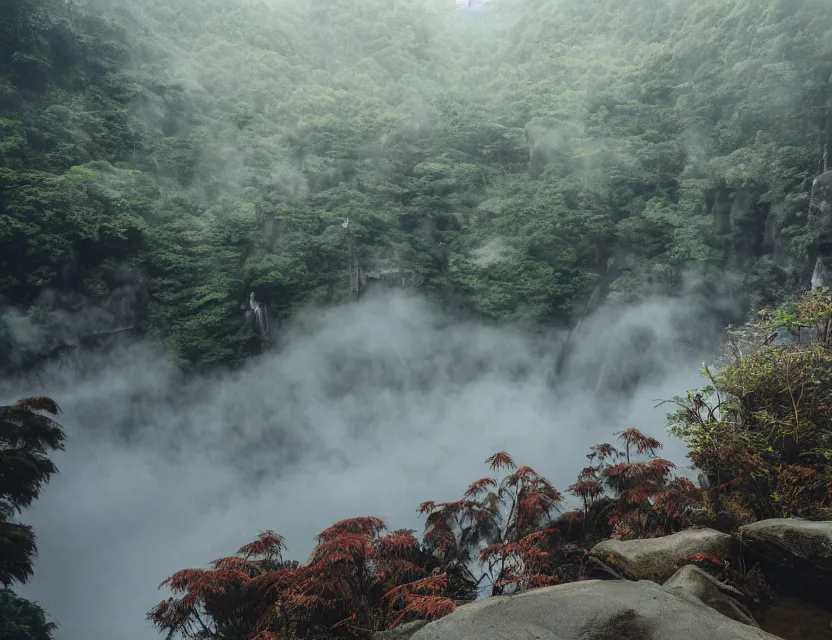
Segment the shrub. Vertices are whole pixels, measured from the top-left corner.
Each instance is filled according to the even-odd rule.
[[[583,504],[582,518],[584,535],[592,530],[597,511],[594,507],[612,496],[614,500],[610,508],[605,511],[612,529],[609,536],[622,539],[663,535],[682,527],[692,508],[700,500],[699,492],[687,478],[674,476],[675,464],[656,456],[656,451],[662,447],[659,441],[632,428],[616,434],[622,446],[621,450],[608,443],[592,446],[587,457],[591,463],[579,473],[577,482],[569,487],[569,491],[581,499]],[[645,456],[648,460],[635,460],[635,456]]]
[[[689,456],[695,466],[702,470],[708,482],[707,504],[713,515],[728,513],[735,525],[763,518],[796,516],[814,519],[832,518],[832,430],[830,426],[832,391],[832,299],[826,291],[816,291],[778,310],[761,312],[759,322],[732,332],[729,352],[715,375],[705,366],[702,371],[711,384],[673,400],[680,408],[669,416],[671,433],[685,439],[690,451]]]

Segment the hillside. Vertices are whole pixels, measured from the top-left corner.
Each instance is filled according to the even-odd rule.
[[[251,290],[269,309],[274,340],[282,321],[309,305],[333,305],[356,299],[374,282],[409,287],[482,319],[567,327],[593,302],[620,303],[678,289],[687,274],[734,274],[745,309],[761,307],[808,283],[820,245],[808,214],[812,179],[823,170],[832,50],[824,1],[670,0],[601,2],[494,0],[482,14],[469,15],[450,2],[242,1],[176,5],[152,0],[100,3],[16,0],[0,20],[4,43],[0,56],[0,229],[0,301],[51,327],[51,344],[21,348],[7,325],[0,352],[13,366],[24,366],[82,336],[120,329],[155,336],[188,368],[237,363],[264,346],[245,324],[242,308]],[[56,312],[92,306],[100,312],[79,331]]]

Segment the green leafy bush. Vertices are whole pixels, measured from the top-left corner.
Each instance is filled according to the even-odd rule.
[[[711,510],[729,512],[737,522],[773,517],[801,517],[824,520],[832,516],[832,330],[832,298],[826,290],[816,290],[790,304],[760,313],[760,321],[733,333],[729,353],[716,375],[704,368],[711,384],[674,401],[681,407],[671,417],[671,433],[687,441],[692,462],[705,473],[710,484],[709,496]]]

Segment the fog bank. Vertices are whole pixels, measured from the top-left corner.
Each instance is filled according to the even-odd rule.
[[[22,520],[35,526],[40,548],[33,582],[19,592],[40,602],[60,625],[59,640],[114,637],[125,640],[148,640],[158,636],[144,620],[144,613],[165,596],[155,587],[172,572],[229,555],[263,529],[271,527],[286,537],[292,559],[305,560],[315,534],[341,518],[363,515],[381,516],[393,527],[423,528],[415,510],[421,501],[457,499],[471,481],[486,474],[485,457],[505,449],[520,463],[531,465],[565,491],[583,465],[587,446],[612,439],[612,432],[634,426],[666,442],[664,455],[684,465],[684,447],[664,435],[666,408],[654,408],[654,399],[671,397],[701,384],[697,371],[703,354],[679,348],[682,338],[703,330],[694,300],[657,300],[620,312],[600,312],[580,326],[557,387],[552,386],[553,371],[564,344],[561,336],[529,336],[511,329],[453,322],[420,298],[399,293],[301,317],[282,334],[285,346],[238,372],[186,381],[153,344],[131,344],[106,354],[81,352],[26,379],[0,381],[0,401],[8,402],[27,395],[49,394],[63,407],[68,450],[56,457],[61,472]],[[635,390],[623,397],[609,390],[631,379]]]

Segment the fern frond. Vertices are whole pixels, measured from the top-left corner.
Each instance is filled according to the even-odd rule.
[[[392,629],[402,622],[410,613],[421,619],[430,620],[435,620],[451,613],[456,609],[455,603],[448,598],[439,596],[415,596],[410,600],[401,613],[388,627]]]
[[[626,490],[620,493],[620,500],[625,504],[635,505],[646,504],[653,493],[644,487],[634,487],[636,488]]]
[[[348,533],[357,535],[374,537],[388,528],[382,519],[369,516],[366,517],[358,517],[346,519],[338,522],[316,536],[316,541],[320,542],[328,540],[343,533]]]
[[[245,545],[238,550],[237,554],[241,555],[248,559],[254,556],[279,555],[287,548],[283,537],[271,530],[259,532],[257,540]]]
[[[555,585],[560,583],[559,576],[539,574],[534,574],[525,579],[528,587],[533,589],[542,587]]]
[[[327,565],[347,560],[353,562],[358,557],[370,558],[374,556],[374,549],[367,535],[345,531],[341,531],[332,537],[326,537],[313,551],[310,557],[310,564]]]
[[[634,427],[614,434],[624,443],[626,447],[634,446],[638,455],[642,455],[646,453],[652,455],[663,446],[657,439],[645,435]]]
[[[497,487],[497,482],[494,478],[486,477],[478,480],[471,484],[463,496],[466,498],[471,498],[483,492],[489,487]]]
[[[607,443],[601,443],[603,444],[594,445],[590,448],[591,454],[587,457],[591,459],[596,456],[602,461],[607,458],[612,458],[621,457],[623,454],[611,444]]]
[[[383,599],[393,602],[399,601],[408,594],[436,594],[445,591],[448,587],[448,578],[447,574],[440,574],[398,586],[384,594]]]
[[[236,556],[230,556],[213,561],[211,564],[214,569],[229,570],[234,570],[243,572],[252,577],[263,572],[262,568],[252,561]]]
[[[300,579],[300,573],[298,569],[279,569],[281,570],[271,571],[256,576],[246,585],[256,594],[279,594],[297,585]]]
[[[486,463],[490,465],[490,467],[494,472],[502,468],[511,469],[515,469],[516,465],[510,455],[503,451],[495,454],[486,459]]]
[[[377,547],[380,553],[392,553],[400,555],[419,548],[419,542],[413,534],[409,532],[407,533],[393,533],[379,538],[376,542]]]
[[[520,553],[524,550],[522,548],[518,543],[506,542],[500,542],[484,548],[480,551],[480,562],[487,562],[492,556],[497,556],[503,559],[507,558],[510,554]]]
[[[675,464],[667,460],[659,458],[657,458],[646,463],[652,468],[662,475],[665,475],[677,467]]]
[[[179,599],[170,598],[158,604],[146,615],[146,619],[153,623],[160,631],[168,631],[170,636],[183,630],[194,613],[194,606]]]
[[[569,492],[579,497],[586,498],[594,498],[603,494],[604,490],[601,484],[597,481],[584,479],[572,485],[568,488]]]
[[[423,514],[429,513],[435,509],[435,503],[432,501],[428,501],[421,503],[416,513]]]
[[[175,573],[163,582],[159,587],[166,586],[175,593],[187,591],[199,598],[210,595],[220,595],[232,585],[237,586],[248,582],[252,579],[241,571],[217,569],[185,569]]]
[[[538,531],[537,531],[530,534],[521,539],[520,544],[527,546],[539,543],[545,539],[559,535],[561,533],[560,529],[554,528],[550,528]]]
[[[713,555],[700,552],[686,556],[682,559],[682,563],[688,562],[695,564],[709,564],[720,567],[723,566],[723,562],[717,557]]]
[[[513,487],[522,482],[530,482],[528,483],[536,482],[539,478],[539,476],[535,470],[528,466],[521,466],[512,474],[506,478],[507,486]]]
[[[582,469],[578,476],[578,481],[587,480],[594,480],[597,478],[598,470],[594,467],[590,466]]]

